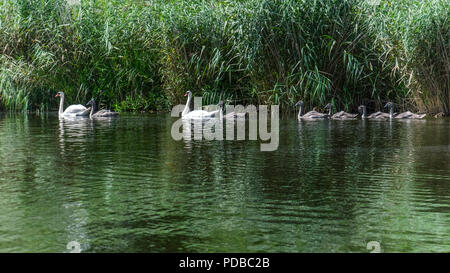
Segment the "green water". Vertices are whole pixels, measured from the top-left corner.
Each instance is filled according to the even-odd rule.
[[[124,115],[112,121],[60,122],[55,114],[25,116],[0,114],[0,252],[67,252],[67,242],[78,241],[83,252],[370,252],[366,248],[368,241],[379,241],[382,252],[450,252],[450,119],[418,121],[331,121],[299,122],[292,117],[280,120],[280,142],[278,150],[271,152],[260,152],[260,141],[174,141],[169,132],[174,121],[168,114],[148,115]]]

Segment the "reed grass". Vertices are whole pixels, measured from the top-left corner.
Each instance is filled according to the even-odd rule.
[[[231,103],[280,104],[284,111],[289,111],[298,100],[303,99],[311,108],[331,102],[340,110],[355,111],[358,104],[364,103],[378,109],[387,99],[399,102],[412,101],[411,106],[423,111],[449,113],[449,3],[440,0],[422,1],[382,1],[377,5],[370,5],[375,1],[352,0],[327,0],[319,1],[285,0],[197,1],[191,0],[167,1],[159,0],[147,1],[113,0],[81,1],[81,5],[69,5],[65,0],[3,0],[0,4],[0,102],[6,109],[25,110],[50,110],[56,108],[55,91],[65,91],[68,103],[83,103],[93,96],[114,110],[125,111],[163,110],[184,101],[183,93],[189,89],[196,95],[202,95],[205,104],[216,104],[220,99]]]
[[[432,113],[443,112],[448,114],[450,110],[450,61],[449,57],[450,51],[450,2],[442,0],[414,1],[398,0],[400,1],[381,1],[380,5],[374,7],[367,21],[373,32],[377,34],[376,43],[381,49],[381,57],[387,68],[397,75],[400,80],[399,84],[404,84],[406,93],[405,97],[411,98],[418,110]]]

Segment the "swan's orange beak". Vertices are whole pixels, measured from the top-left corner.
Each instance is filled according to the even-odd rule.
[[[55,97],[59,97],[59,94],[56,94]]]
[[[188,95],[187,91],[184,96],[187,96]]]

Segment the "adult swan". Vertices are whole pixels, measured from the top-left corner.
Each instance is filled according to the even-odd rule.
[[[90,112],[89,109],[84,106],[80,104],[70,106],[64,110],[64,100],[65,96],[63,92],[58,92],[55,97],[60,97],[60,101],[59,110],[58,114],[60,118],[71,118],[79,116],[88,116]]]
[[[182,118],[185,119],[208,119],[213,118],[217,115],[218,115],[220,110],[210,112],[202,110],[198,110],[190,111],[190,104],[192,97],[192,93],[191,91],[187,91],[184,96],[188,96],[188,99],[185,107],[182,113]]]

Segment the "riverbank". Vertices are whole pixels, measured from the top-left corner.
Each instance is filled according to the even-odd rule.
[[[69,5],[63,0],[33,1],[9,1],[0,2],[0,109],[43,111],[56,109],[57,103],[54,96],[57,91],[65,91],[67,104],[86,103],[92,96],[115,111],[164,111],[184,101],[183,93],[190,89],[198,96],[202,96],[205,104],[216,104],[220,99],[242,104],[279,104],[287,112],[300,98],[307,103],[307,107],[322,106],[331,101],[339,110],[354,111],[359,104],[367,104],[373,109],[380,109],[383,102],[390,100],[410,110],[431,113],[450,112],[449,74],[450,30],[448,18],[450,7],[447,1],[378,1],[345,0],[307,1],[195,1],[82,1],[81,5]]]

